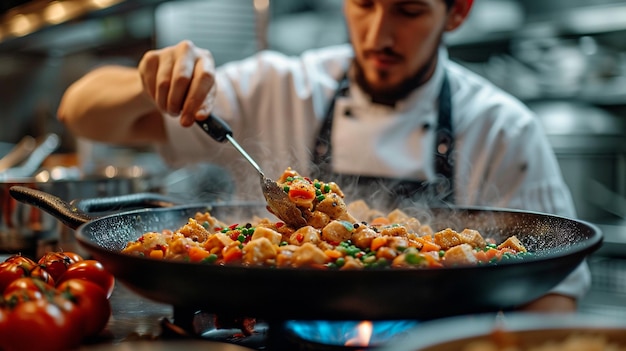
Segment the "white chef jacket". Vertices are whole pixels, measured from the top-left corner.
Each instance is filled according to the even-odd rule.
[[[523,104],[485,79],[450,60],[445,48],[441,48],[435,73],[431,79],[393,107],[374,104],[355,83],[350,83],[349,94],[337,100],[334,115],[332,141],[332,165],[335,172],[423,180],[431,180],[435,176],[434,163],[435,128],[438,115],[438,98],[445,70],[449,78],[452,100],[452,122],[455,142],[454,165],[455,203],[460,206],[483,206],[524,209],[572,217],[576,215],[571,195],[563,179],[555,156],[536,116]],[[354,53],[348,44],[307,51],[295,58],[271,51],[265,51],[242,61],[229,63],[218,68],[216,73],[217,91],[213,112],[232,126],[234,137],[257,162],[268,177],[276,179],[289,165],[302,174],[310,174],[313,147],[330,101],[342,76],[349,68]],[[237,197],[243,200],[262,199],[258,177],[253,167],[230,145],[214,141],[198,127],[182,128],[176,118],[166,118],[166,127],[170,142],[159,147],[159,152],[171,166],[176,167],[195,162],[213,162],[221,165],[230,173],[238,187]],[[580,298],[590,287],[590,272],[585,262],[553,291]]]

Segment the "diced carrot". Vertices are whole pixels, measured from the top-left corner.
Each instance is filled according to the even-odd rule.
[[[193,246],[188,251],[190,261],[193,262],[199,262],[210,255],[210,252],[207,251],[199,247]]]
[[[303,188],[293,188],[291,189],[290,189],[288,194],[289,198],[293,200],[296,199],[313,199],[315,196],[315,192],[309,189]]]
[[[370,225],[377,226],[387,225],[391,224],[389,219],[385,217],[377,217],[371,220]]]
[[[375,251],[386,244],[388,240],[388,238],[384,236],[380,236],[373,239],[370,246],[371,251]]]
[[[158,249],[154,250],[151,250],[149,254],[150,259],[151,258],[158,259],[163,259],[164,257],[164,253],[162,250]]]
[[[327,269],[327,267],[323,264],[315,263],[311,263],[309,266],[310,268],[322,270]]]
[[[499,258],[501,257],[502,253],[500,250],[492,248],[491,248],[484,252],[486,256],[488,261],[494,258],[500,259]]]
[[[433,268],[438,268],[443,267],[443,264],[437,259],[432,255],[428,254],[423,254],[423,257],[425,257],[427,262],[428,262],[428,267]]]
[[[431,251],[437,251],[441,250],[441,247],[435,243],[429,240],[427,240],[422,237],[415,237],[415,240],[423,245],[420,251],[426,251],[424,252]]]
[[[243,257],[243,253],[241,249],[240,249],[238,245],[233,245],[231,246],[226,246],[223,250],[223,258],[225,263],[226,263],[238,260],[242,258]]]
[[[332,249],[329,249],[324,251],[325,255],[332,259],[336,259],[343,256],[343,255],[340,251]]]
[[[474,255],[479,262],[488,262],[489,260],[485,251],[480,250],[474,252]]]

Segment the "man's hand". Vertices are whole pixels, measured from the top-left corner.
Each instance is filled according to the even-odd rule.
[[[193,125],[196,119],[201,120],[207,117],[211,110],[215,94],[214,84],[215,80],[215,69],[213,57],[209,51],[196,47],[191,41],[185,40],[174,46],[146,52],[139,63],[138,69],[145,92],[151,97],[158,109],[165,113],[176,116],[180,116],[180,124],[187,127]]]

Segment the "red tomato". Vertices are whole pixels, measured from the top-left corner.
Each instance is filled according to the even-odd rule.
[[[7,341],[8,339],[8,335],[7,331],[8,327],[8,315],[9,311],[4,309],[0,305],[0,350],[5,350],[8,343]]]
[[[69,266],[67,270],[61,277],[57,283],[57,285],[70,279],[84,279],[95,283],[102,288],[108,298],[110,297],[114,289],[115,281],[114,276],[106,270],[100,262],[96,260],[83,260]]]
[[[9,306],[14,306],[21,302],[42,299],[46,293],[50,291],[51,288],[44,282],[28,277],[23,277],[15,280],[8,285],[4,291],[4,299]]]
[[[51,286],[55,286],[55,280],[45,269],[40,266],[36,266],[29,272],[29,276],[33,278],[38,279],[42,281]]]
[[[6,329],[7,337],[4,342],[5,351],[24,350],[48,350],[46,351],[66,350],[78,344],[68,316],[63,313],[62,309],[42,298],[41,300],[29,301],[19,304],[9,313],[7,320],[7,325]]]
[[[29,276],[30,268],[26,264],[22,264],[11,262],[4,262],[0,264],[0,292],[4,292],[7,286],[16,279]]]
[[[61,282],[57,287],[57,291],[64,297],[75,303],[78,307],[82,314],[83,330],[83,336],[88,337],[95,336],[103,330],[107,323],[111,314],[111,305],[105,293],[96,283],[83,279],[71,279]]]
[[[76,262],[65,253],[63,252],[47,252],[38,260],[38,264],[50,274],[55,281],[59,279],[63,273],[67,270],[68,266]]]
[[[84,315],[79,306],[73,301],[67,299],[65,295],[56,293],[52,299],[53,303],[58,306],[69,319],[70,323],[69,327],[73,330],[72,334],[76,336],[75,338],[75,345],[73,346],[78,346],[85,336],[84,325],[84,320],[83,322]]]
[[[26,265],[32,268],[33,267],[37,265],[37,263],[31,259],[20,254],[10,256],[3,262],[9,262],[13,263]]]
[[[63,251],[64,254],[71,259],[74,263],[84,260],[84,258],[78,254],[74,252],[68,251]]]

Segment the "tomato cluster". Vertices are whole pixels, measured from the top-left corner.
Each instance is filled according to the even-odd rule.
[[[48,252],[37,261],[21,255],[13,255],[0,264],[0,351],[29,350],[66,350],[76,347],[87,338],[95,336],[103,331],[111,314],[111,306],[109,300],[114,288],[115,281],[113,275],[106,271],[99,261],[83,258],[79,255],[71,252]]]

